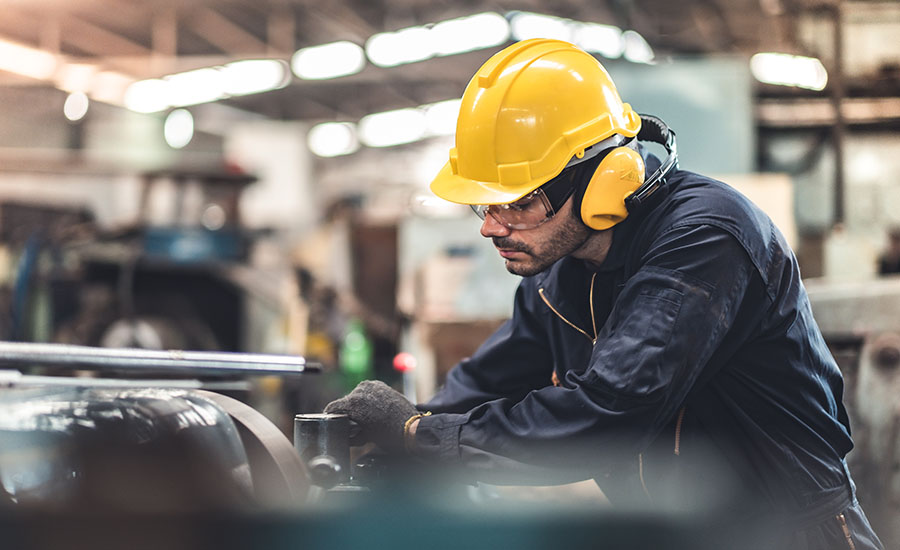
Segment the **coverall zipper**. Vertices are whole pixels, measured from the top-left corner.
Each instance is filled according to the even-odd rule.
[[[843,532],[847,541],[850,550],[855,550],[855,545],[851,537],[851,533],[846,521],[844,514],[840,512],[836,517],[840,524]]]
[[[594,284],[596,276],[596,272],[592,276],[590,284],[589,303],[591,315],[592,327],[594,333],[593,337],[585,331],[570,321],[557,310],[549,301],[545,295],[543,287],[539,288],[538,292],[541,298],[551,311],[559,317],[565,323],[586,337],[591,341],[592,345],[596,344],[597,338],[597,330],[594,310],[593,297]],[[652,501],[652,498],[646,485],[643,474],[643,458],[642,453],[638,453],[638,462],[639,476],[642,488],[646,496]],[[680,435],[680,424],[683,417],[684,409],[682,409],[676,430],[676,441],[675,454],[678,454],[678,443]],[[554,385],[560,385],[555,370],[552,376]]]
[[[676,423],[675,432],[674,455],[680,455],[680,448],[681,430],[685,413],[686,411],[686,407],[682,407],[678,415]]]
[[[593,292],[596,273],[591,276],[589,299],[593,332],[594,333],[593,337],[585,331],[564,317],[549,301],[545,295],[543,287],[539,288],[538,292],[541,298],[548,307],[552,311],[562,320],[571,327],[586,337],[591,341],[592,345],[596,344],[597,338],[597,330],[594,311],[593,296]]]

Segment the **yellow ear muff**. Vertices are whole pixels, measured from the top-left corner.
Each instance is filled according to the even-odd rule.
[[[604,158],[595,171],[585,191],[581,205],[581,214],[584,224],[596,230],[605,230],[624,220],[629,215],[624,200],[642,185],[645,175],[645,166],[641,155],[632,149],[625,147],[617,147]]]

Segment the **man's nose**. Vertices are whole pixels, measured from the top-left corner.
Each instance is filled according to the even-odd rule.
[[[490,238],[500,236],[508,236],[512,230],[507,227],[496,220],[496,218],[489,212],[486,214],[482,224],[480,232],[483,237]]]

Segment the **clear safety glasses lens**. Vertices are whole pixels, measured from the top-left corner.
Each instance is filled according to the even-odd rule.
[[[537,227],[550,219],[555,212],[542,189],[538,189],[513,203],[493,205],[470,205],[474,212],[483,220],[489,214],[499,223],[511,229],[529,229]]]

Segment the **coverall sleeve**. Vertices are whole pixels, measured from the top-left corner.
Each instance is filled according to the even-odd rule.
[[[562,387],[547,386],[529,393],[523,399],[503,398],[483,403],[462,414],[439,414],[423,418],[417,427],[416,446],[421,457],[461,467],[478,480],[491,481],[498,468],[505,468],[512,460],[529,465],[583,472],[582,478],[603,476],[629,457],[632,461],[672,419],[734,321],[754,270],[750,258],[735,238],[724,230],[708,225],[674,227],[656,238],[642,258],[638,270],[626,281],[599,335],[585,370],[570,369]]]
[[[515,295],[513,315],[490,336],[471,357],[465,359],[449,372],[446,382],[437,395],[419,408],[436,413],[464,413],[484,403],[503,398],[519,402],[529,391],[550,384],[553,366],[548,344],[537,337],[541,332],[538,321],[525,299],[530,287],[523,283],[519,285]]]

